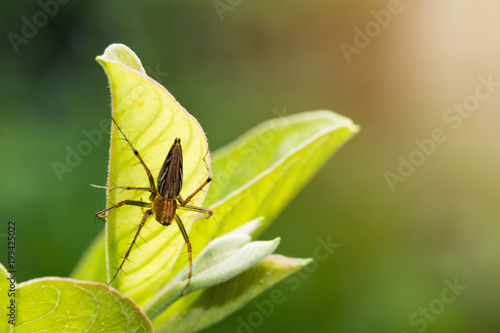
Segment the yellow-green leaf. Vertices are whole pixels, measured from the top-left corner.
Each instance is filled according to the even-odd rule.
[[[1,264],[0,267],[0,302],[1,306],[0,315],[0,332],[26,333],[39,332],[55,333],[64,332],[108,332],[112,333],[141,332],[153,332],[152,324],[137,306],[128,298],[121,295],[115,290],[100,283],[86,282],[70,279],[53,277],[30,280],[12,288],[8,279],[10,275]],[[9,324],[9,321],[13,321],[15,325]]]
[[[181,138],[184,160],[183,167],[184,181],[181,194],[186,197],[194,191],[210,174],[207,142],[201,127],[193,117],[169,94],[167,90],[145,74],[139,60],[132,51],[123,45],[115,44],[107,48],[104,54],[96,58],[105,70],[111,87],[112,115],[131,143],[141,155],[146,165],[153,175],[155,184],[158,173],[175,138]],[[184,242],[177,225],[162,226],[151,216],[142,230],[138,240],[123,268],[124,274],[120,273],[113,284],[121,293],[132,298],[139,305],[143,304],[150,298],[167,282],[167,278],[176,260],[180,261],[182,268],[188,263],[187,253],[180,253]],[[109,212],[106,227],[107,237],[108,281],[119,266],[139,226],[144,210],[136,206],[123,206]],[[108,186],[149,187],[149,182],[145,170],[117,128],[112,125]],[[127,199],[149,202],[149,192],[114,189],[108,192],[108,207]],[[177,211],[188,231],[196,213]],[[199,193],[195,200],[196,204],[201,204],[205,193]]]

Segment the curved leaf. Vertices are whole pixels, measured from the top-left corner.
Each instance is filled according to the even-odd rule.
[[[109,80],[111,90],[113,117],[143,159],[155,179],[175,138],[181,138],[184,161],[183,166],[184,181],[181,194],[186,197],[194,191],[210,174],[208,148],[206,139],[200,126],[160,84],[144,74],[140,61],[130,49],[123,45],[115,44],[107,48],[104,54],[96,58],[105,70]],[[184,241],[176,225],[165,227],[156,222],[151,216],[142,230],[138,240],[123,268],[124,274],[120,273],[113,284],[124,294],[132,298],[139,305],[143,304],[163,286],[176,260],[179,259],[181,268],[187,264],[187,253],[180,254]],[[107,238],[108,280],[115,272],[132,241],[144,213],[140,207],[132,206],[123,206],[109,212],[106,227]],[[114,124],[112,127],[108,186],[121,186],[148,187],[149,183],[145,170]],[[111,190],[108,194],[108,207],[127,199],[149,202],[149,191]],[[189,231],[195,213],[177,211]],[[200,204],[205,194],[201,193],[195,199]]]

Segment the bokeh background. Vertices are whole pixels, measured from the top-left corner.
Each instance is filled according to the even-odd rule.
[[[283,237],[278,252],[292,257],[312,257],[320,236],[341,245],[332,254],[300,278],[300,284],[282,283],[272,288],[284,291],[286,302],[275,305],[273,312],[257,320],[258,306],[251,304],[205,332],[468,332],[500,332],[500,175],[500,87],[493,87],[490,95],[454,129],[442,118],[449,108],[474,95],[480,75],[500,83],[500,2],[492,0],[445,0],[397,1],[206,1],[68,1],[33,34],[14,49],[8,33],[22,35],[23,17],[30,21],[43,7],[36,1],[1,1],[0,108],[0,216],[5,234],[7,220],[17,220],[17,245],[18,281],[45,276],[67,276],[91,240],[105,226],[92,215],[104,207],[105,192],[89,187],[90,183],[105,184],[109,144],[107,134],[78,165],[58,179],[52,162],[66,163],[67,147],[74,149],[85,138],[83,130],[99,129],[99,122],[110,115],[110,97],[104,72],[94,59],[112,42],[122,42],[134,50],[152,76],[161,82],[202,125],[213,151],[262,121],[275,117],[274,109],[291,113],[328,108],[353,119],[363,130],[342,148],[298,195],[261,238]],[[447,137],[403,183],[397,183],[392,191],[386,180],[386,171],[396,173],[401,160],[416,150],[415,140],[428,139],[435,128],[442,128]],[[342,51],[340,43],[355,44],[356,26],[363,30],[368,23],[373,37],[348,58]],[[440,301],[447,281],[468,287],[447,304]],[[373,15],[389,8],[397,11],[378,32]],[[270,299],[270,290],[256,299],[260,302]],[[418,312],[430,306],[428,318]],[[6,248],[5,235],[0,235],[1,247]],[[241,327],[250,317],[253,327]],[[6,251],[0,250],[3,263]]]

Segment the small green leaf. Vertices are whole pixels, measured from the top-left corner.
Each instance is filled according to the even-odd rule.
[[[16,324],[13,332],[19,333],[24,332],[114,332],[118,333],[129,332],[154,332],[150,321],[132,301],[105,285],[98,283],[85,282],[62,278],[43,278],[29,281],[19,284],[16,292],[18,301]]]
[[[130,299],[121,295],[115,290],[100,283],[86,282],[63,278],[44,278],[31,280],[17,285],[15,288],[11,288],[10,275],[0,263],[0,332],[13,332],[17,333],[26,332],[114,332],[118,333],[131,332],[154,332],[150,321]],[[14,304],[15,308],[11,311],[8,307],[12,305],[11,300],[15,300]],[[11,320],[15,320],[15,325],[8,325]]]
[[[251,238],[247,235],[235,234],[230,234],[218,238],[209,243],[205,249],[200,254],[192,264],[197,268],[196,273],[192,278],[189,285],[185,291],[188,280],[187,277],[187,271],[181,272],[178,278],[175,278],[146,305],[144,309],[149,318],[154,318],[163,311],[182,295],[183,291],[186,294],[199,289],[211,287],[231,279],[255,265],[268,255],[274,252],[279,243],[279,238],[272,241],[260,241],[250,242]]]
[[[221,320],[245,305],[262,292],[311,262],[311,259],[300,259],[288,258],[278,255],[270,255],[256,265],[230,280],[212,287],[198,291],[181,298],[157,318],[152,320],[155,327],[155,332],[182,333],[195,332],[211,325]],[[270,294],[279,293],[273,290]]]
[[[110,83],[112,100],[113,117],[141,156],[153,175],[155,184],[157,175],[175,138],[180,138],[183,150],[183,170],[184,180],[181,194],[185,197],[197,189],[210,173],[207,141],[200,126],[192,116],[188,114],[164,88],[145,74],[140,61],[133,52],[124,45],[114,44],[107,48],[104,54],[96,58],[105,70]],[[139,238],[123,268],[113,284],[122,293],[132,298],[137,304],[142,305],[166,284],[168,276],[177,259],[181,260],[180,267],[185,267],[187,262],[187,253],[180,254],[184,241],[176,225],[165,227],[161,225],[151,216],[142,230]],[[140,207],[130,206],[123,206],[109,212],[106,225],[107,235],[108,280],[114,275],[130,245],[144,213]],[[148,187],[149,183],[144,169],[128,144],[113,124],[112,129],[108,186],[121,186]],[[127,199],[148,202],[150,193],[144,191],[110,190],[108,194],[108,207]],[[196,213],[178,210],[179,214],[188,232]],[[196,197],[196,203],[201,203],[205,193],[199,193]]]

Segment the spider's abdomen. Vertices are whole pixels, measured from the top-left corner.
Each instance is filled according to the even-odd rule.
[[[163,165],[158,176],[157,185],[159,193],[167,199],[172,199],[177,197],[181,191],[183,179],[183,166],[182,149],[180,139],[176,138],[168,153]]]

